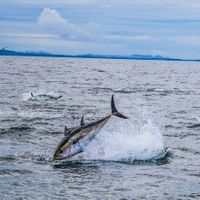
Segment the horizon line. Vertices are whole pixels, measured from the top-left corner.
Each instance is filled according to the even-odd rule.
[[[6,49],[6,47],[0,49],[0,56],[22,56],[41,57],[55,57],[81,58],[87,58],[106,59],[116,59],[135,60],[150,60],[177,61],[195,61],[199,62],[200,60],[200,59],[196,59],[180,58],[176,58],[163,56],[159,55],[143,54],[138,54],[122,55],[104,54],[96,54],[92,53],[80,54],[62,54],[52,53],[41,51],[18,51]]]

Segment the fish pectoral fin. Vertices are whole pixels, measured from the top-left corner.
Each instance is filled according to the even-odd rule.
[[[85,125],[84,118],[84,113],[81,118],[80,126],[84,126]]]

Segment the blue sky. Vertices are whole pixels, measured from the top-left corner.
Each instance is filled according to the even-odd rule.
[[[10,49],[24,51],[44,51],[53,53],[76,54],[83,54],[87,53],[102,54],[128,55],[135,54],[145,54],[158,55],[181,58],[200,58],[200,1],[196,0],[148,0],[144,1],[140,0],[60,0],[55,1],[51,0],[0,0],[0,47],[6,47]]]

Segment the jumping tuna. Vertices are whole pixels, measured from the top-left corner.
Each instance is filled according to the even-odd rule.
[[[65,136],[58,145],[53,155],[53,159],[56,160],[63,160],[68,159],[71,157],[84,151],[85,148],[90,142],[99,132],[103,126],[107,123],[111,116],[116,116],[125,119],[129,118],[125,116],[117,111],[114,101],[114,95],[112,95],[111,100],[111,114],[97,121],[86,124],[84,122],[84,116],[82,116],[80,126],[72,128],[69,129],[65,127],[65,131],[64,132]]]
[[[28,101],[43,101],[52,100],[56,100],[62,97],[62,95],[58,96],[48,95],[50,94],[45,94],[33,95],[32,91],[31,94],[31,98],[28,99]]]

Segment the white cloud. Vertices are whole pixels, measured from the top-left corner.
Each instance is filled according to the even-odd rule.
[[[125,42],[131,42],[144,41],[148,41],[154,39],[150,36],[142,35],[129,36],[119,35],[105,35],[104,38],[106,40],[114,41]]]
[[[21,4],[32,5],[56,5],[60,4],[65,5],[72,4],[76,5],[81,4],[79,5],[83,4],[87,4],[95,2],[95,0],[61,0],[57,1],[53,0],[42,0],[38,1],[34,0],[8,0],[10,1],[6,0],[1,0],[1,3],[4,4],[18,4],[23,5]]]
[[[53,9],[45,8],[42,12],[38,19],[38,24],[40,28],[44,29],[49,32],[52,32],[61,36],[66,37],[72,39],[76,39],[82,37],[87,37],[87,32],[86,32],[83,30],[82,30],[62,17],[61,16],[57,11]]]
[[[198,25],[200,18],[200,1],[194,0],[189,1],[183,0],[150,0],[146,1],[136,0],[101,0],[58,0],[60,1],[46,0],[37,1],[31,0],[1,0],[0,15],[1,19],[0,41],[3,45],[7,44],[12,47],[23,46],[33,50],[41,48],[51,52],[55,51],[65,53],[82,53],[86,52],[95,53],[104,53],[104,52],[120,54],[144,53],[154,54],[158,52],[158,54],[174,57],[199,57],[200,45],[200,38],[198,34],[200,30]],[[38,16],[38,9],[43,9],[39,17]]]
[[[55,38],[55,35],[49,34],[45,34],[33,33],[35,32],[31,33],[27,33],[23,32],[25,33],[0,33],[0,36],[3,37],[19,38],[32,38],[30,39],[35,38],[35,39],[39,38],[37,39],[51,38]]]
[[[164,5],[162,6],[169,5],[176,5],[183,6],[181,5],[186,6],[190,6],[194,7],[195,6],[199,6],[200,4],[200,2],[196,0],[189,0],[191,1],[185,0],[175,0],[177,1],[171,0],[150,0],[146,1],[136,0],[125,0],[127,1],[121,0],[104,0],[100,2],[103,2],[105,5],[106,3],[112,5],[110,4],[126,5],[126,4],[131,5]],[[99,2],[100,1],[96,0],[95,2]]]
[[[191,35],[189,36],[183,36],[173,37],[169,37],[169,41],[173,42],[174,43],[175,43],[180,46],[184,46],[186,48],[198,48],[196,49],[200,50],[200,36]]]
[[[71,5],[91,4],[102,5],[117,5],[115,4],[122,5],[127,5],[125,4],[132,5],[162,5],[164,6],[168,4],[168,5],[172,5],[172,6],[176,4],[177,6],[181,6],[182,5],[188,7],[186,6],[193,7],[200,6],[200,2],[197,0],[189,0],[191,1],[185,0],[175,0],[177,1],[171,0],[148,0],[144,1],[138,0],[125,0],[127,1],[121,0],[100,0],[102,1],[96,0],[61,0],[57,1],[53,0],[42,0],[38,1],[34,0],[8,0],[1,0],[1,3],[6,4],[24,4],[43,5]]]
[[[98,25],[94,23],[89,23],[84,25],[80,27],[70,22],[66,19],[61,16],[59,12],[54,9],[46,8],[45,7],[38,19],[37,23],[39,27],[47,32],[53,33],[61,37],[72,40],[91,40],[98,35],[99,35],[100,29]]]
[[[100,41],[121,42],[132,42],[143,41],[147,41],[152,39],[152,37],[144,35],[129,36],[117,35],[104,35],[98,24],[94,23],[90,23],[80,26],[81,25],[78,26],[70,22],[66,19],[61,16],[59,12],[54,9],[46,8],[42,11],[42,12],[38,19],[37,23],[39,27],[49,33],[53,33],[61,37],[61,38],[65,38],[71,40],[91,40]]]

